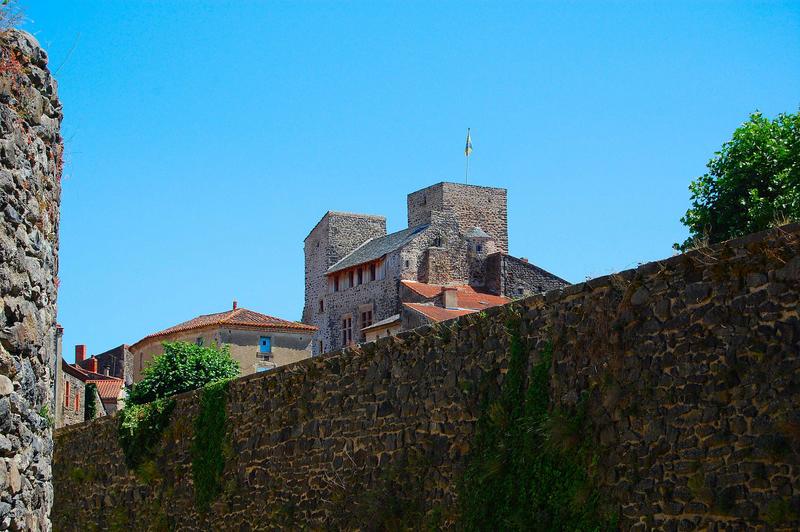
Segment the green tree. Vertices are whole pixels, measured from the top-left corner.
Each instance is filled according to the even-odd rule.
[[[747,121],[734,131],[733,136],[707,164],[708,172],[690,183],[692,206],[680,221],[689,228],[691,236],[682,244],[674,244],[676,249],[684,251],[703,243],[715,243],[768,228],[777,221],[800,220],[800,113],[779,115],[772,121],[758,112],[754,112]]]
[[[127,399],[127,404],[142,404],[180,393],[196,389],[213,382],[238,376],[239,372],[239,363],[231,358],[228,346],[218,347],[204,347],[185,342],[165,343],[163,354],[156,357],[144,371],[142,380],[133,387]]]

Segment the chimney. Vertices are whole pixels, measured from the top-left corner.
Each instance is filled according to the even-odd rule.
[[[238,306],[238,304],[237,300],[234,299],[233,301],[232,308],[233,310],[237,310]]]
[[[454,287],[444,287],[442,288],[444,307],[447,308],[458,308],[458,302],[457,289]]]
[[[75,364],[79,365],[85,360],[86,356],[86,344],[80,344],[75,346]]]
[[[528,263],[529,262],[528,258],[524,257],[520,257],[520,260],[525,263]]]
[[[88,365],[87,370],[96,373],[98,372],[98,360],[94,357],[96,356],[92,356],[92,357],[88,359]]]

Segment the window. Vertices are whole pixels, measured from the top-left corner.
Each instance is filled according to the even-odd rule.
[[[333,282],[333,288],[334,292],[338,292],[339,290],[339,280],[338,275],[334,277]]]
[[[70,386],[70,382],[66,380],[65,384],[64,399],[64,406],[67,407],[69,406]]]
[[[348,273],[349,281],[349,287],[353,287],[354,285],[354,273],[352,270]]]
[[[361,329],[371,326],[373,322],[373,314],[371,310],[361,312]],[[366,338],[366,333],[364,333],[362,338]]]
[[[361,313],[361,322],[362,328],[368,327],[372,325],[373,320],[372,319],[372,311],[370,310]]]
[[[364,284],[363,283],[363,269],[361,268],[360,267],[357,271],[357,281],[358,285]]]
[[[369,265],[369,280],[371,281],[375,281],[376,279],[376,266],[374,263]]]
[[[318,343],[319,354],[322,354],[324,351],[324,345],[322,340],[319,340]]]
[[[411,263],[407,260],[405,260],[405,264],[404,262],[406,268],[408,268],[410,264]]]
[[[319,311],[320,313],[324,312],[324,301],[325,300],[321,299],[319,301]]]
[[[482,245],[480,244],[476,244],[475,248],[477,253],[482,251]]]
[[[261,336],[259,342],[259,353],[271,353],[271,337],[267,336]]]
[[[80,410],[80,393],[79,390],[76,394],[74,402],[74,409],[76,412]]]
[[[197,337],[196,340],[196,345],[199,346],[203,346],[203,338],[201,337]]]
[[[352,317],[349,316],[342,319],[342,345],[345,346],[352,344]]]

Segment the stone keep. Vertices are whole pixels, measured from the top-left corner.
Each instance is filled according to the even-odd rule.
[[[0,35],[0,260],[0,288],[2,295],[0,334],[0,530],[50,530],[49,514],[53,497],[51,481],[52,436],[51,425],[54,408],[51,386],[56,360],[56,314],[58,231],[63,147],[60,129],[62,113],[55,82],[47,70],[47,56],[33,37],[26,33],[12,30]]]
[[[349,323],[352,330],[352,342],[360,342],[362,327],[391,317],[401,312],[400,280],[410,280],[439,285],[467,284],[498,295],[518,297],[565,286],[567,282],[541,269],[508,255],[507,194],[506,189],[451,183],[439,183],[407,195],[408,228],[391,234],[386,234],[386,222],[384,217],[334,212],[327,212],[305,240],[305,301],[303,321],[319,328],[313,346],[314,355],[349,344],[345,323]]]

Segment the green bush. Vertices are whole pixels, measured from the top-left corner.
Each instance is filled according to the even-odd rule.
[[[126,404],[125,408],[120,412],[118,432],[120,444],[123,449],[128,467],[135,470],[146,460],[154,458],[156,447],[160,444],[163,431],[169,423],[172,412],[175,406],[175,399],[163,398],[144,405]]]
[[[134,385],[125,404],[144,404],[158,399],[193,390],[213,382],[236,377],[239,373],[239,363],[231,358],[228,346],[218,347],[205,347],[190,343],[182,342],[168,343],[163,343],[164,353],[156,357],[150,365],[144,369],[142,381]]]
[[[550,347],[542,353],[526,378],[528,358],[519,333],[519,321],[513,317],[508,324],[511,341],[509,366],[498,398],[485,398],[475,437],[465,473],[459,488],[462,527],[467,530],[603,530],[616,528],[616,515],[608,510],[589,472],[595,465],[595,454],[590,439],[586,437],[585,398],[573,411],[561,411],[553,408],[549,395],[549,378],[552,355]]]

